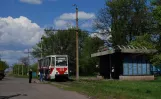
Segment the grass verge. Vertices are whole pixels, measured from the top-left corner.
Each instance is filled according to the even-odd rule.
[[[110,80],[101,80],[97,81],[95,80],[81,79],[80,81],[76,81],[60,82],[55,82],[49,83],[60,88],[62,88],[66,90],[76,91],[81,93],[84,94],[88,95],[88,96],[93,98],[94,99],[161,99],[161,93],[160,95],[161,89],[161,78],[160,76],[157,80],[153,81],[128,81]]]

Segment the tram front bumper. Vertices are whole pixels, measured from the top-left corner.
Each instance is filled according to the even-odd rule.
[[[68,78],[68,74],[57,74],[56,73],[55,78]]]

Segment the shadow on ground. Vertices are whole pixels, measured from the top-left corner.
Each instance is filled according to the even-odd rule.
[[[23,96],[27,96],[27,94],[16,94],[14,95],[4,96],[0,96],[0,99],[10,99],[14,97]]]
[[[50,80],[50,82],[72,82],[76,80],[72,79],[55,79],[57,80],[53,79],[55,80]]]
[[[6,78],[4,78],[1,80],[0,81],[7,81],[12,79],[10,78],[4,77]]]

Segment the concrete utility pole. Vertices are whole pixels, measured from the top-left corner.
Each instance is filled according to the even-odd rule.
[[[111,68],[112,70],[111,65],[111,55],[109,55],[110,63],[110,80],[112,78],[111,73]]]
[[[1,53],[0,55],[0,62],[1,60]]]
[[[19,74],[19,63],[18,65],[18,76]]]
[[[13,66],[12,69],[13,74],[15,74],[15,70]]]
[[[28,48],[28,71],[29,71],[30,59],[30,55],[29,57],[30,52]]]
[[[22,77],[23,75],[23,66],[24,66],[22,62]]]
[[[42,57],[42,51],[43,53],[42,48],[42,36],[41,39],[41,59]]]
[[[72,5],[75,6],[76,6],[76,80],[79,80],[79,55],[78,42],[78,8],[76,4]]]

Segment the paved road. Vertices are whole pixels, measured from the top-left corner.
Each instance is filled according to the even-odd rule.
[[[88,99],[87,97],[82,95],[75,92],[65,91],[62,89],[57,88],[51,85],[46,84],[42,84],[34,83],[30,84],[28,83],[28,79],[18,78],[7,77],[1,81],[0,82],[0,99]],[[8,98],[7,97],[12,96],[13,94],[13,97],[12,98]],[[2,98],[3,96],[7,96],[6,97],[6,98]]]

